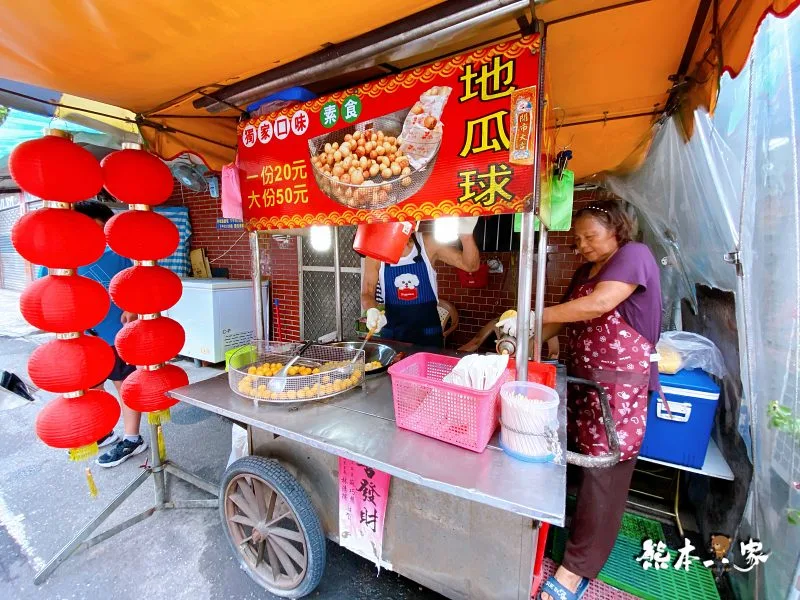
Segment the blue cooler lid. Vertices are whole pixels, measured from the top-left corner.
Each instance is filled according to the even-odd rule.
[[[659,380],[662,386],[715,394],[719,394],[720,388],[711,377],[707,373],[700,369],[693,369],[691,370],[683,370],[673,375],[663,374],[659,374]]]

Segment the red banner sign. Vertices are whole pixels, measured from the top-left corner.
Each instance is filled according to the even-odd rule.
[[[244,220],[249,228],[266,229],[295,228],[318,224],[340,225],[382,221],[409,221],[430,219],[445,215],[473,216],[521,212],[533,186],[533,144],[538,126],[536,116],[540,37],[530,36],[436,62],[241,123],[237,131]]]

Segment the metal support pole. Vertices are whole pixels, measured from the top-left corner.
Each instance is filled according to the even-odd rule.
[[[100,514],[82,528],[80,532],[39,571],[34,578],[34,583],[38,585],[47,579],[52,572],[63,562],[73,554],[98,526],[103,523],[148,477],[151,471],[144,470],[104,508]]]
[[[257,231],[251,231],[249,234],[249,240],[251,256],[251,271],[253,286],[253,290],[255,321],[255,335],[256,339],[265,339],[265,328],[263,312],[264,305],[262,283],[261,262],[259,240]]]
[[[341,297],[341,273],[340,264],[339,241],[339,233],[338,226],[333,226],[333,248],[334,270],[334,300],[336,328],[336,339],[340,341],[343,339],[343,330]]]
[[[546,280],[547,244],[548,232],[543,222],[540,221],[537,263],[537,277],[535,307],[534,361],[541,362],[541,347],[544,340],[542,340],[544,300]]]
[[[34,583],[38,585],[45,581],[56,568],[78,550],[91,547],[144,520],[153,515],[156,511],[165,509],[198,508],[218,508],[219,502],[217,486],[166,460],[162,463],[158,448],[158,425],[150,425],[151,439],[150,457],[153,467],[146,467],[91,521],[84,526],[75,537],[54,556],[34,577]],[[155,504],[148,509],[90,538],[92,533],[152,474],[155,486]],[[167,471],[196,487],[212,495],[214,499],[192,499],[172,501],[168,498],[164,475]]]
[[[541,191],[541,170],[540,165],[542,141],[542,131],[546,124],[542,122],[544,102],[544,79],[546,30],[542,21],[536,21],[536,29],[542,36],[539,54],[538,75],[536,130],[533,153],[534,161],[532,172],[532,194],[529,205],[526,205],[522,220],[519,268],[519,278],[517,300],[517,345],[516,350],[517,380],[527,381],[529,353],[530,327],[530,316],[533,272],[535,228],[535,216],[538,211]],[[534,360],[541,360],[541,312],[539,305],[540,296],[543,308],[544,289],[544,267],[542,262],[546,260],[547,246],[546,233],[543,226],[541,230],[544,234],[544,240],[540,235],[538,262],[536,299],[537,305],[535,331],[538,335],[534,341]]]
[[[168,461],[165,465],[165,471],[176,477],[185,481],[197,488],[207,492],[216,497],[219,491],[219,484],[215,484],[207,481],[188,471]]]
[[[519,262],[519,276],[517,296],[517,345],[516,349],[517,379],[521,381],[527,381],[527,368],[522,368],[521,365],[527,365],[529,358],[529,316],[532,296],[533,276],[533,263],[535,255],[534,245],[535,239],[535,215],[532,211],[523,213],[522,221]]]
[[[152,467],[152,471],[154,479],[155,497],[155,507],[160,509],[167,499],[166,490],[166,479],[158,447],[158,425],[150,424],[150,456]]]

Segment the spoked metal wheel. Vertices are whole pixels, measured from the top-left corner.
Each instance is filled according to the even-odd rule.
[[[314,590],[321,579],[325,563],[325,538],[319,519],[304,489],[278,462],[260,457],[246,457],[235,462],[228,468],[223,479],[220,509],[227,536],[243,567],[254,580],[275,595],[287,598],[301,598]]]

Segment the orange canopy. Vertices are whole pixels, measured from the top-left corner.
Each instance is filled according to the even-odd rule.
[[[211,114],[192,102],[227,85],[286,64],[441,3],[436,0],[395,0],[388,4],[370,2],[351,5],[320,0],[307,0],[291,4],[253,0],[138,0],[134,2],[87,0],[80,2],[20,2],[5,0],[0,28],[0,77],[48,88],[125,108],[137,113],[142,134],[162,157],[169,158],[186,151],[198,153],[214,170],[231,161],[235,151],[237,110]],[[569,145],[576,156],[571,164],[580,180],[598,172],[634,167],[645,152],[654,121],[671,105],[689,111],[700,105],[712,109],[722,68],[738,72],[745,62],[757,25],[768,11],[786,15],[799,0],[536,0],[536,18],[547,22],[547,63],[558,146]],[[520,28],[515,13],[503,22],[463,29],[412,56],[345,73],[340,78],[305,82],[320,94],[457,50],[516,34]],[[522,10],[530,18],[529,2],[518,2]]]

